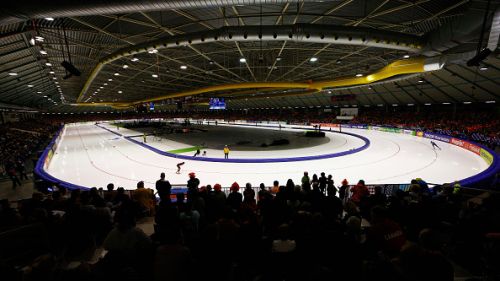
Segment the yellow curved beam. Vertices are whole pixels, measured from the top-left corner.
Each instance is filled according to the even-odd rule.
[[[174,93],[127,103],[110,103],[108,102],[94,103],[92,105],[105,105],[119,107],[128,107],[142,103],[151,102],[174,98],[197,95],[211,92],[232,90],[251,89],[260,89],[265,88],[266,91],[275,89],[277,90],[285,88],[290,89],[299,89],[310,90],[314,92],[320,91],[326,88],[332,88],[368,84],[389,78],[398,75],[410,74],[426,72],[425,65],[425,59],[423,57],[395,61],[379,70],[365,76],[359,77],[342,77],[334,80],[311,82],[307,83],[301,82],[256,82],[229,84],[205,87],[197,89],[182,92]],[[77,103],[77,105],[91,105],[90,103]],[[283,93],[283,96],[293,95],[293,93]],[[243,95],[244,91],[234,93],[236,94],[241,93]],[[271,95],[275,97],[280,95]],[[305,93],[309,93],[307,90]]]
[[[157,97],[142,100],[131,103],[134,104],[138,104],[147,102],[151,102],[163,100],[171,98],[175,98],[187,96],[197,95],[210,92],[219,91],[239,89],[265,88],[294,88],[305,89],[309,88],[310,84],[308,83],[284,82],[250,82],[248,83],[241,83],[212,86],[177,93],[169,94]]]
[[[425,62],[425,58],[411,58],[413,59],[399,60],[393,62],[379,70],[372,73],[368,75],[360,77],[355,77],[341,78],[329,81],[315,82],[310,85],[318,90],[319,89],[350,86],[367,84],[382,80],[398,75],[418,73],[425,72],[424,68]]]

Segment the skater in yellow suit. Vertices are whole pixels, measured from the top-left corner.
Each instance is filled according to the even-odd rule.
[[[228,156],[230,151],[227,145],[226,144],[223,150],[224,152],[224,158],[227,159],[228,159]]]

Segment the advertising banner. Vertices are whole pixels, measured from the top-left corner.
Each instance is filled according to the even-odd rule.
[[[405,129],[402,131],[403,134],[415,136],[416,134],[417,133],[413,130],[409,130]]]
[[[314,126],[321,125],[321,127],[326,128],[338,128],[339,126],[339,124],[331,123],[312,123],[309,125]]]
[[[424,135],[424,132],[420,131],[418,131],[417,133],[416,131],[416,136],[421,137],[425,136]]]
[[[478,146],[463,140],[454,138],[451,138],[450,143],[468,150],[473,152],[476,154],[480,155],[480,150],[482,149]]]
[[[486,161],[488,165],[491,165],[493,162],[493,155],[486,150],[482,148],[480,149],[480,153],[479,155]]]
[[[449,137],[442,135],[431,133],[425,132],[423,135],[423,137],[436,140],[442,141],[448,143],[450,142],[451,137]]]

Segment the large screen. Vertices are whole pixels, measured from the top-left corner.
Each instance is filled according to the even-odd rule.
[[[210,98],[209,103],[209,109],[226,109],[226,104],[224,98]]]

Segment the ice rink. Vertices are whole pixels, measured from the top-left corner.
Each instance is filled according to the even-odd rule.
[[[58,179],[78,185],[89,187],[104,187],[109,183],[129,189],[134,189],[138,181],[144,181],[147,187],[154,188],[154,184],[161,172],[165,172],[168,180],[173,184],[186,184],[189,172],[195,172],[202,185],[219,183],[223,186],[229,186],[235,181],[242,185],[249,182],[253,185],[265,184],[269,187],[275,179],[283,184],[290,178],[296,183],[300,183],[303,172],[308,171],[310,175],[324,172],[332,175],[337,186],[345,178],[352,184],[363,178],[367,184],[383,183],[387,184],[408,183],[411,179],[419,177],[430,183],[438,184],[463,179],[477,174],[489,167],[481,157],[460,147],[437,141],[442,150],[433,150],[428,139],[413,136],[360,129],[345,129],[341,130],[366,137],[371,141],[369,148],[357,153],[333,158],[306,161],[265,163],[231,163],[184,160],[161,155],[123,137],[141,135],[135,131],[104,124],[105,129],[92,124],[69,124],[66,128],[56,152],[49,165],[47,172]],[[364,142],[358,138],[343,134],[326,133],[330,139],[328,143],[308,148],[260,152],[250,151],[231,151],[230,158],[275,158],[318,155],[345,151],[362,146]],[[164,139],[160,141],[148,137],[148,145],[162,150],[181,149],[189,145]],[[224,158],[221,151],[207,150],[207,156]],[[176,163],[185,162],[180,174],[176,174]],[[124,136],[119,136],[107,130],[118,133]],[[184,155],[193,155],[192,151]],[[140,136],[136,140],[143,140]]]

